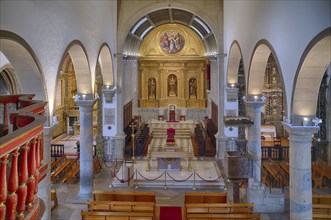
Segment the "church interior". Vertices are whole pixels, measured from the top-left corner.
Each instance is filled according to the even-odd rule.
[[[45,1],[0,1],[0,219],[63,219],[174,220],[259,219],[263,220],[312,219],[331,219],[331,0],[267,1],[243,0],[171,0]]]

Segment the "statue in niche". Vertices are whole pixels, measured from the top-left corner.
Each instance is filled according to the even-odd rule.
[[[170,74],[172,75],[169,75],[168,80],[168,96],[177,96],[177,78],[174,74]]]
[[[155,99],[156,97],[156,82],[155,78],[149,78],[148,83],[148,98],[151,99]]]
[[[191,78],[189,81],[189,98],[191,99],[193,98],[197,98],[197,82],[195,81],[198,81],[194,78]]]

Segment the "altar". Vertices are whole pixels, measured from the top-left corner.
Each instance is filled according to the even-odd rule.
[[[188,156],[188,152],[180,151],[158,151],[154,152],[151,152],[151,156],[150,160],[154,159],[152,158],[157,158],[157,169],[160,170],[181,170],[181,163],[183,158],[187,159],[186,160],[186,165],[187,169],[189,165]],[[148,162],[151,163],[151,161]]]

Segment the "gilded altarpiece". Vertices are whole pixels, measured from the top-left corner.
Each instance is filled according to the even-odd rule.
[[[174,104],[180,108],[206,108],[206,61],[204,57],[205,48],[202,42],[198,36],[191,30],[184,26],[176,24],[164,25],[154,29],[144,40],[141,45],[140,52],[140,57],[138,61],[139,66],[138,70],[139,90],[139,108],[168,108],[169,105]]]

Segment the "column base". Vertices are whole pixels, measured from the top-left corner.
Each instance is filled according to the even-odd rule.
[[[285,209],[285,203],[284,194],[281,189],[272,189],[272,193],[270,193],[269,189],[264,187],[264,185],[260,185],[260,183],[256,182],[249,182],[249,184],[247,188],[247,203],[254,203],[254,212],[263,213],[284,213]]]

